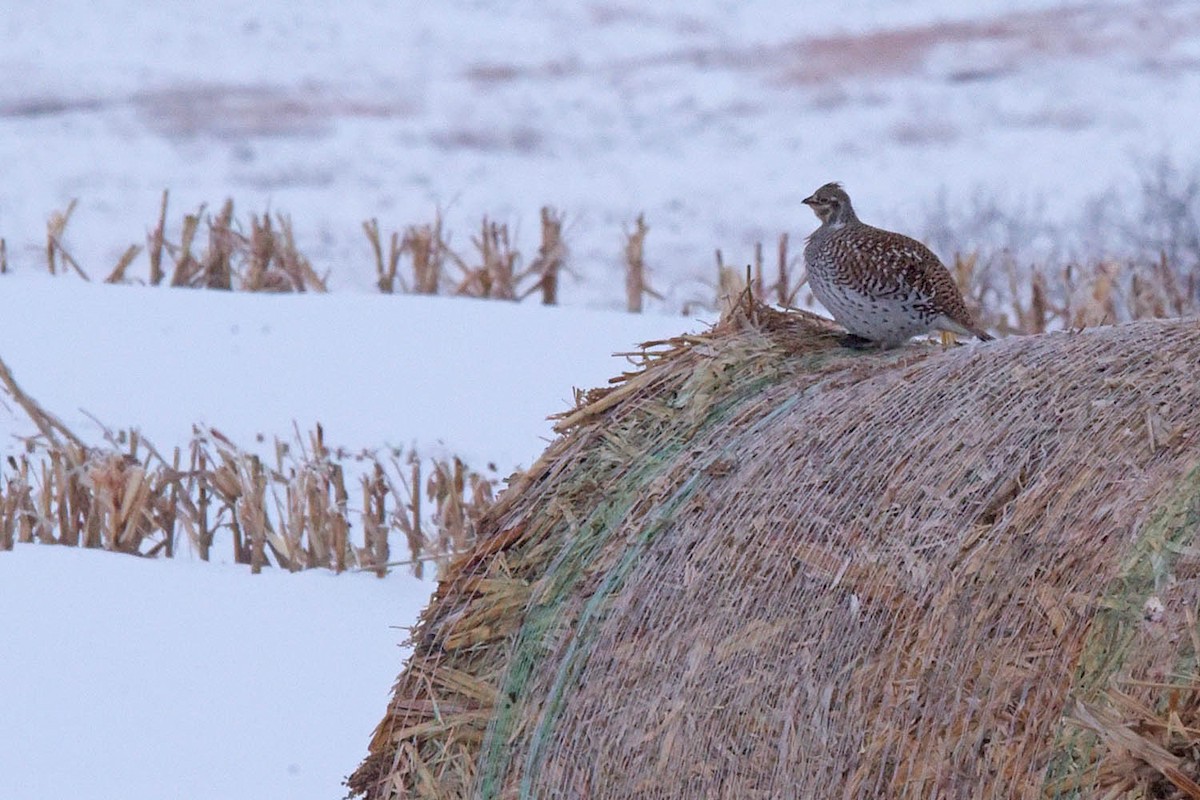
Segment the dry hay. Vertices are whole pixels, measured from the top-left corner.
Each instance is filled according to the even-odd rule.
[[[479,545],[449,569],[413,633],[414,650],[350,789],[371,798],[679,798],[1111,798],[1200,797],[1200,632],[1196,625],[1200,569],[1200,327],[1195,320],[1151,321],[951,349],[917,346],[881,354],[838,349],[823,321],[746,306],[707,335],[668,342],[614,388],[588,393],[559,426],[565,433],[484,519]]]

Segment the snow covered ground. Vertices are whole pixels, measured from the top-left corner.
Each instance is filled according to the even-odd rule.
[[[26,545],[0,558],[0,798],[337,798],[341,779],[357,765],[404,657],[398,646],[433,588],[402,570],[386,577],[319,573],[249,575],[247,567],[179,560],[154,562],[106,553]],[[501,475],[533,462],[553,433],[545,415],[569,408],[573,386],[594,387],[629,365],[610,354],[701,325],[680,318],[425,297],[337,294],[273,296],[86,284],[72,277],[20,274],[0,278],[1,354],[23,389],[90,443],[103,442],[98,420],[115,429],[136,427],[161,450],[189,441],[192,423],[209,423],[249,449],[257,437],[290,439],[293,420],[305,431],[320,421],[330,444],[352,450],[396,444],[426,454],[457,454],[474,466],[494,461]],[[12,455],[34,428],[15,405],[0,394],[0,457]]]
[[[668,296],[653,309],[675,315],[685,301],[710,297],[715,247],[733,264],[748,257],[752,243],[788,231],[797,243],[816,223],[798,201],[827,179],[844,180],[866,220],[913,230],[940,200],[953,212],[980,193],[1053,222],[1077,220],[1085,201],[1115,187],[1110,206],[1125,207],[1139,160],[1167,156],[1188,168],[1200,150],[1200,8],[1189,2],[862,0],[804,7],[778,0],[706,0],[676,7],[608,0],[424,3],[407,0],[166,2],[49,0],[5,5],[0,20],[0,228],[13,274],[0,278],[0,354],[27,391],[87,439],[101,439],[91,415],[115,428],[138,427],[161,449],[187,441],[193,422],[213,424],[242,445],[323,423],[330,443],[353,449],[394,445],[495,463],[501,474],[535,459],[551,432],[544,416],[567,407],[573,386],[599,385],[625,365],[608,354],[699,326],[693,319],[608,312],[622,304],[621,229],[646,212],[651,282]],[[135,559],[41,546],[0,553],[0,798],[333,798],[361,755],[401,662],[399,644],[431,587],[407,576],[249,575],[244,567]],[[43,275],[45,217],[79,197],[65,242],[86,270],[99,277],[154,223],[162,188],[172,190],[171,219],[232,196],[240,212],[290,212],[303,249],[337,289],[329,296],[266,296],[101,286]],[[377,216],[386,230],[431,219],[438,206],[461,247],[485,213],[512,225],[526,254],[536,247],[538,208],[547,202],[566,212],[573,273],[560,294],[568,309],[373,294],[373,268],[360,222]],[[32,430],[16,409],[0,401],[0,457]]]
[[[0,560],[0,798],[336,798],[341,780],[361,758],[404,654],[397,647],[433,587],[400,571],[383,580],[364,575],[268,574],[252,578],[245,567],[175,560],[150,562],[104,553],[23,545]],[[331,443],[354,449],[394,444],[495,462],[502,474],[533,461],[551,434],[545,415],[567,407],[573,386],[596,386],[625,366],[609,354],[687,328],[680,318],[517,306],[506,303],[356,294],[273,296],[90,285],[69,278],[17,274],[0,280],[1,354],[25,389],[87,440],[99,443],[103,433],[88,414],[114,427],[137,427],[160,448],[187,442],[193,422],[209,422],[248,447],[257,435],[288,438],[293,419],[305,430],[319,420]],[[11,454],[33,427],[12,404],[0,403],[0,455]]]
[[[24,390],[78,433],[100,442],[102,431],[93,418],[114,429],[137,428],[161,450],[188,442],[194,422],[210,425],[248,448],[258,436],[291,440],[294,421],[305,433],[321,422],[329,444],[353,451],[386,446],[415,447],[424,455],[459,455],[471,466],[494,463],[503,475],[532,463],[553,434],[546,416],[570,408],[574,389],[598,386],[630,365],[611,354],[635,350],[637,343],[676,335],[703,323],[676,317],[556,308],[493,301],[344,292],[325,295],[266,295],[87,284],[70,276],[19,274],[0,278],[1,355]],[[18,408],[6,408],[0,400],[0,455],[11,452],[17,442],[2,433],[33,433]]]
[[[413,623],[432,585],[401,577],[379,580],[364,574],[333,575],[323,572],[250,576],[248,568],[172,560],[148,561],[117,554],[20,544],[14,552],[0,554],[0,797],[12,800],[47,798],[110,800],[276,798],[338,799],[346,793],[339,783],[364,754],[369,733],[382,714],[403,654],[397,646],[406,634],[396,626]]]

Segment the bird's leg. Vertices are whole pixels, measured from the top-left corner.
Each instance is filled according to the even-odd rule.
[[[956,336],[953,332],[942,330],[944,331],[940,331],[941,343],[944,349],[954,346],[957,342]]]
[[[878,347],[878,344],[873,340],[850,333],[846,333],[838,338],[838,343],[843,347],[856,350],[864,350]]]

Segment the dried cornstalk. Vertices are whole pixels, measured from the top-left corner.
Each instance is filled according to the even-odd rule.
[[[414,293],[436,295],[439,291],[444,266],[445,254],[447,249],[442,239],[442,223],[439,211],[432,225],[413,225],[406,228],[400,247],[401,252],[407,252],[411,260]]]
[[[383,294],[394,294],[396,281],[399,276],[402,291],[407,292],[407,288],[404,284],[403,278],[398,275],[398,268],[401,255],[403,251],[398,233],[394,231],[390,234],[388,253],[385,261],[380,233],[379,223],[376,218],[363,222],[363,228],[374,253],[377,276],[376,285]]]
[[[645,239],[649,229],[645,222],[644,214],[639,214],[635,222],[635,227],[632,232],[626,231],[626,240],[624,248],[624,255],[626,271],[626,293],[627,311],[641,313],[643,309],[643,295],[648,295],[662,301],[663,296],[649,286],[646,277],[646,268],[644,256]]]
[[[334,509],[332,515],[332,546],[334,558],[333,565],[335,572],[339,573],[347,569],[346,558],[349,548],[349,522],[347,516],[348,495],[345,484],[343,470],[340,464],[331,464],[331,480],[334,496]]]
[[[186,215],[183,221],[179,245],[167,247],[175,262],[170,285],[174,287],[192,286],[202,271],[202,266],[193,254],[192,250],[205,208],[202,204],[196,214]]]
[[[251,546],[250,561],[252,574],[260,574],[265,560],[265,547],[267,536],[268,521],[265,512],[266,483],[261,462],[258,456],[251,456],[249,460],[249,469],[241,471],[247,484],[238,504],[243,528],[248,530]]]
[[[207,478],[207,454],[200,448],[200,440],[196,438],[193,442],[192,452],[193,456],[192,471],[196,475],[197,497],[197,514],[196,518],[197,532],[197,546],[201,560],[208,561],[210,557],[210,551],[213,535],[209,527],[208,513],[210,497]]]
[[[521,276],[532,275],[538,276],[536,282],[520,295],[520,300],[541,289],[543,305],[557,305],[558,277],[567,256],[567,249],[562,237],[563,215],[547,205],[541,208],[541,243],[537,256]]]
[[[77,199],[72,199],[64,211],[52,213],[47,222],[47,236],[46,245],[47,263],[49,271],[52,275],[64,270],[68,265],[86,280],[91,280],[66,249],[62,242],[62,238],[71,216],[77,205]]]
[[[162,268],[162,257],[165,241],[165,223],[169,196],[168,191],[164,189],[162,195],[158,220],[156,227],[147,235],[147,249],[150,268],[150,284],[156,286],[162,282],[164,275]]]
[[[176,523],[179,512],[181,488],[180,481],[176,476],[180,475],[180,461],[181,453],[180,448],[176,447],[173,454],[173,460],[169,473],[160,476],[160,480],[165,481],[170,490],[164,505],[159,509],[158,524],[163,533],[163,544],[165,556],[169,558],[175,555],[175,546]]]
[[[720,310],[723,315],[727,313],[736,306],[747,287],[746,277],[749,272],[749,266],[745,273],[734,267],[729,267],[724,263],[722,251],[718,248],[715,252],[717,268],[718,301]]]
[[[25,543],[33,541],[33,523],[37,516],[32,499],[33,490],[29,477],[29,464],[28,457],[22,453],[19,464],[11,455],[7,460],[8,465],[16,473],[0,486],[0,550],[10,550],[16,542]]]
[[[295,242],[294,227],[290,217],[277,215],[278,232],[270,237],[271,249],[274,268],[271,272],[267,287],[269,291],[280,290],[273,287],[279,286],[285,291],[313,291],[324,293],[328,291],[325,278],[317,274],[311,263],[300,251]],[[263,227],[270,231],[269,221],[264,214]],[[252,226],[258,221],[252,215]]]
[[[478,297],[512,300],[516,299],[515,282],[515,267],[519,254],[512,248],[507,225],[493,222],[484,217],[479,235],[471,239],[479,255],[481,263],[477,267],[466,269],[466,276],[456,290],[456,294]]]
[[[643,297],[646,287],[645,276],[644,247],[645,239],[648,229],[644,219],[644,214],[639,214],[636,220],[634,232],[627,232],[624,249],[626,273],[626,300],[627,310],[634,313],[641,313],[643,309]]]
[[[1042,333],[1047,330],[1048,314],[1045,281],[1040,272],[1035,272],[1031,279],[1031,297],[1028,318],[1024,328],[1031,333]]]
[[[777,281],[774,288],[779,306],[790,306],[793,296],[789,289],[789,262],[788,251],[789,241],[788,234],[785,232],[780,234],[777,249]]]
[[[386,574],[389,551],[386,520],[386,507],[388,492],[388,486],[382,466],[376,461],[371,477],[362,477],[363,499],[363,524],[366,555],[378,576],[382,577]]]
[[[761,300],[765,298],[763,269],[764,263],[763,247],[761,241],[756,241],[754,248],[754,259],[753,286],[754,296]]]
[[[405,531],[408,536],[408,544],[414,560],[419,559],[419,555],[424,550],[425,540],[421,525],[421,493],[420,488],[421,473],[420,462],[414,459],[411,465],[411,492],[409,505],[412,523]],[[418,561],[417,576],[421,577],[420,562]]]
[[[21,482],[26,488],[28,493],[25,499],[24,512],[21,516],[18,532],[18,543],[30,543],[34,541],[36,536],[37,541],[44,542],[48,541],[48,537],[45,531],[47,515],[39,512],[38,506],[45,510],[49,493],[44,490],[36,506],[32,494],[32,488],[29,482],[28,462],[23,457],[22,466]],[[43,465],[43,488],[46,488],[45,477],[45,465]]]
[[[430,476],[427,488],[427,496],[435,502],[436,509],[435,518],[439,524],[439,547],[446,551],[455,551],[466,538],[464,513],[462,507],[462,490],[464,486],[460,461],[456,459],[454,465],[436,463]]]
[[[59,436],[63,436],[66,440],[80,448],[86,450],[84,443],[54,415],[45,410],[20,388],[6,363],[0,358],[0,384],[36,425],[43,436],[54,445],[61,447]]]
[[[110,275],[105,279],[105,283],[112,284],[124,283],[126,279],[125,274],[128,267],[140,253],[142,249],[139,245],[130,245],[122,255]]]
[[[269,215],[259,216],[252,214],[245,258],[246,266],[240,282],[241,288],[246,291],[259,292],[284,292],[290,289],[284,276],[272,269],[272,263],[275,257],[275,236]]]
[[[220,212],[216,217],[209,220],[209,243],[201,269],[204,288],[232,291],[232,256],[241,236],[232,229],[233,205],[232,199],[227,199]]]

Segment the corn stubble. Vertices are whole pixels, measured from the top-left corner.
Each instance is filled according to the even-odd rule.
[[[562,237],[563,215],[548,205],[541,209],[541,242],[536,257],[523,269],[522,258],[506,225],[484,217],[478,233],[471,238],[471,250],[465,254],[451,247],[440,212],[436,213],[432,223],[409,225],[401,232],[393,231],[385,237],[376,218],[365,222],[362,226],[374,256],[377,288],[384,294],[398,293],[434,295],[443,294],[481,299],[519,301],[539,292],[544,305],[557,305],[559,274],[564,268],[569,252]]]
[[[484,217],[467,251],[452,247],[439,210],[431,223],[411,224],[398,231],[385,232],[376,218],[361,224],[374,260],[377,289],[382,293],[445,295],[519,302],[537,294],[544,305],[557,305],[560,279],[570,255],[563,233],[565,215],[548,205],[540,210],[541,239],[537,252],[527,267],[507,224]],[[329,274],[319,274],[297,245],[291,217],[281,214],[251,214],[246,222],[236,217],[232,200],[227,200],[214,215],[203,206],[181,218],[177,242],[167,238],[169,193],[164,190],[157,222],[146,238],[146,245],[129,245],[104,281],[110,284],[130,283],[130,268],[143,253],[147,254],[149,285],[255,292],[327,292]],[[73,200],[64,211],[52,214],[47,224],[46,265],[51,275],[73,270],[86,280],[90,279],[63,244],[68,223],[78,203]],[[642,281],[640,256],[626,265]],[[6,249],[0,239],[0,270],[7,271]],[[645,224],[639,217],[638,242],[645,236]],[[659,294],[645,286],[644,292],[661,299]]]
[[[1024,265],[1007,258],[990,258],[974,253],[966,255],[956,254],[950,267],[972,310],[985,327],[1002,335],[1032,335],[1054,330],[1073,330],[1145,319],[1172,318],[1200,313],[1200,265],[1188,266],[1180,261],[1171,261],[1164,252],[1153,258],[1104,259],[1091,262],[1069,261],[1061,265]]]
[[[182,545],[206,561],[225,553],[233,562],[249,564],[255,574],[270,565],[294,571],[312,568],[370,570],[383,577],[391,567],[408,566],[420,577],[426,562],[441,560],[468,547],[474,539],[476,522],[492,501],[497,481],[467,467],[460,459],[422,461],[414,452],[349,452],[328,447],[320,424],[305,436],[297,429],[292,443],[275,440],[273,464],[243,449],[215,428],[195,429],[191,444],[164,455],[136,432],[106,433],[106,446],[92,448],[24,392],[0,360],[0,386],[32,420],[40,432],[25,440],[25,452],[0,464],[0,551],[30,542],[94,548],[145,556],[173,556]],[[361,474],[355,497],[363,502],[354,508],[346,472]],[[407,557],[392,561],[391,540],[404,541]],[[422,494],[429,500],[430,521],[422,525]]]
[[[948,263],[973,312],[985,327],[1002,335],[1025,334],[1200,312],[1200,267],[1182,245],[1140,255],[1038,265],[1020,263],[1003,251],[955,253]],[[377,289],[382,293],[438,295],[516,301],[539,295],[543,304],[558,305],[561,273],[568,270],[570,251],[564,235],[565,214],[548,205],[540,209],[540,241],[535,255],[527,264],[508,225],[485,216],[466,248],[455,248],[439,209],[430,222],[411,224],[388,233],[375,218],[361,224],[374,261]],[[164,191],[156,224],[147,235],[145,245],[129,245],[105,280],[109,283],[131,283],[130,269],[145,253],[150,285],[262,292],[327,292],[328,280],[299,249],[290,216],[252,213],[245,221],[236,216],[230,199],[213,215],[203,206],[181,219],[176,242],[167,237],[169,192]],[[801,254],[792,252],[787,232],[778,236],[774,257],[775,280],[768,285],[764,242],[756,242],[747,261],[728,261],[723,250],[716,250],[716,271],[709,295],[684,300],[678,310],[687,316],[699,309],[728,311],[747,287],[746,266],[753,295],[787,307],[811,305]],[[647,296],[665,304],[667,297],[650,284],[646,250],[650,226],[642,214],[624,232],[619,257],[624,275],[625,309],[641,314]],[[66,230],[78,204],[74,201],[48,218],[45,252],[46,266],[51,274],[73,272],[88,280],[88,274],[65,246]],[[0,275],[8,270],[6,245],[0,238]]]
[[[327,447],[321,427],[276,444],[273,464],[241,448],[214,429],[196,430],[190,445],[163,456],[135,432],[110,435],[105,447],[90,447],[24,393],[0,361],[0,384],[38,427],[39,433],[25,442],[25,452],[0,464],[0,550],[31,541],[100,548],[144,555],[173,555],[182,542],[206,561],[224,547],[235,562],[264,567],[386,570],[402,563],[420,574],[423,562],[471,547],[477,520],[490,505],[497,481],[455,459],[429,462],[410,452],[348,453]],[[1031,334],[1200,313],[1200,267],[1164,250],[1156,258],[1134,257],[1030,266],[1006,256],[977,252],[957,255],[948,263],[973,312],[988,329],[1003,335]],[[377,286],[382,293],[434,294],[518,301],[538,294],[543,304],[557,305],[560,277],[569,260],[562,213],[546,205],[540,210],[540,245],[526,267],[508,226],[484,217],[467,250],[455,250],[438,211],[432,221],[385,233],[373,218],[362,225],[375,259]],[[266,214],[239,221],[229,200],[213,215],[203,207],[183,217],[176,240],[168,236],[168,193],[164,190],[157,220],[142,245],[128,246],[105,282],[128,283],[130,269],[144,253],[149,264],[148,284],[258,292],[325,292],[328,281],[299,250],[290,217]],[[791,252],[786,232],[776,241],[773,283],[768,283],[763,243],[755,243],[750,261],[729,263],[718,249],[712,298],[686,303],[682,310],[728,308],[745,295],[772,299],[785,308],[808,302],[800,256]],[[641,312],[646,296],[665,299],[649,285],[645,243],[651,228],[641,214],[625,233],[621,251],[628,311]],[[74,201],[48,219],[45,252],[47,270],[89,277],[67,248],[65,233],[77,205]],[[0,238],[0,274],[8,271],[7,246]],[[391,541],[402,542],[407,556],[393,561]],[[346,474],[352,462],[360,484],[348,487]]]

